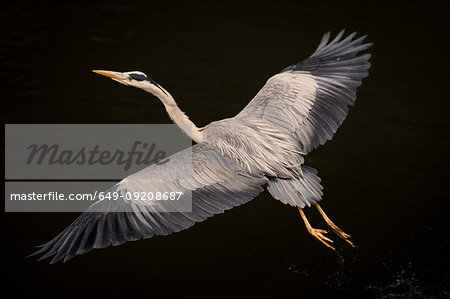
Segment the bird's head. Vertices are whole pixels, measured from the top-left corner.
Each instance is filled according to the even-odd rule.
[[[121,72],[101,70],[92,70],[96,73],[110,78],[115,81],[125,85],[130,86],[136,87],[142,89],[155,95],[156,96],[160,97],[160,95],[167,95],[167,91],[164,89],[157,83],[143,72],[137,71]]]

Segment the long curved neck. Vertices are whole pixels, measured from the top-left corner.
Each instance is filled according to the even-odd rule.
[[[147,91],[153,94],[159,98],[164,105],[166,110],[172,121],[180,127],[182,131],[194,141],[198,143],[203,141],[203,131],[196,126],[183,111],[179,108],[177,104],[171,95],[165,89],[161,88],[163,90],[155,90]]]

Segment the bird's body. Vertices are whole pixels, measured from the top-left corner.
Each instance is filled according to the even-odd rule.
[[[356,88],[368,74],[370,54],[357,56],[358,52],[366,50],[372,44],[362,44],[364,37],[352,41],[354,33],[342,40],[343,32],[328,44],[329,34],[325,35],[315,53],[307,59],[282,71],[268,80],[266,84],[239,114],[234,117],[213,122],[199,129],[178,107],[174,99],[165,89],[141,72],[122,73],[105,71],[95,71],[126,85],[135,86],[153,94],[161,100],[172,120],[182,128],[197,144],[170,157],[169,162],[162,165],[154,164],[126,178],[111,188],[108,192],[170,192],[176,190],[192,196],[192,212],[169,212],[164,203],[122,202],[103,201],[95,203],[70,226],[54,239],[44,245],[36,254],[46,252],[42,258],[54,255],[52,263],[62,259],[66,260],[95,248],[99,248],[158,235],[165,235],[185,229],[200,221],[251,200],[266,188],[274,198],[298,208],[310,233],[330,248],[331,240],[323,236],[324,231],[311,228],[301,208],[316,205],[325,220],[338,235],[351,244],[347,235],[330,221],[318,204],[322,197],[322,189],[316,169],[304,165],[304,156],[331,138],[348,113],[348,106],[353,105],[356,98]]]
[[[213,122],[204,128],[204,141],[211,145],[214,149],[234,160],[243,170],[251,174],[273,176],[287,178],[301,174],[300,166],[303,160],[299,150],[299,146],[287,136],[281,133],[269,123],[261,119],[245,114],[241,114],[236,117],[215,122]]]

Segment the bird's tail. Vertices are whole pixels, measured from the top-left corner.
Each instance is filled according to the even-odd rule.
[[[269,179],[267,189],[274,198],[286,204],[296,207],[303,208],[306,206],[316,205],[321,199],[323,194],[322,191],[323,187],[320,184],[321,180],[317,175],[317,170],[307,166],[301,165],[303,174],[300,178],[291,178],[287,179],[273,178]]]

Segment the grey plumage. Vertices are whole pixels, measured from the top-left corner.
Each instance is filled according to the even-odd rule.
[[[103,201],[94,204],[59,235],[41,247],[34,255],[45,253],[41,259],[53,256],[52,263],[62,259],[67,260],[96,248],[102,248],[157,235],[165,235],[185,229],[200,221],[231,208],[246,203],[258,195],[266,187],[273,197],[286,204],[301,208],[317,204],[322,198],[322,187],[316,170],[304,165],[304,156],[331,138],[348,114],[348,107],[354,104],[357,88],[368,74],[370,54],[356,55],[372,46],[362,43],[365,36],[352,41],[355,32],[343,39],[344,30],[328,44],[329,33],[325,34],[316,51],[308,59],[286,68],[269,79],[260,91],[236,117],[210,123],[202,130],[203,141],[189,149],[182,151],[170,157],[170,162],[162,165],[152,165],[125,179],[111,188],[108,192],[123,192],[132,191],[161,192],[178,190],[192,194],[192,212],[168,212],[163,203],[146,204],[141,202]]]
[[[255,97],[242,111],[240,115],[245,114],[265,119],[280,129],[294,141],[299,142],[302,153],[307,154],[320,145],[330,140],[347,115],[349,106],[353,105],[356,98],[356,88],[361,84],[361,80],[368,75],[370,53],[356,57],[358,52],[368,49],[372,44],[362,44],[366,36],[350,41],[356,33],[351,34],[340,42],[345,31],[341,31],[335,39],[328,44],[329,33],[325,34],[316,51],[308,59],[284,69],[278,74],[269,79],[267,83]]]
[[[317,171],[313,168],[303,165],[302,164],[303,175],[298,177],[288,179],[274,178],[276,177],[269,178],[269,182],[267,185],[267,189],[274,198],[286,204],[296,207],[304,208],[306,206],[310,207],[316,204],[321,200],[323,187],[320,184],[321,180],[317,175]]]
[[[119,245],[127,241],[133,241],[143,238],[149,238],[156,235],[165,235],[185,229],[200,221],[229,209],[247,202],[263,191],[262,185],[266,184],[268,180],[263,176],[256,177],[241,171],[236,164],[225,156],[219,154],[206,143],[201,143],[192,147],[192,151],[188,149],[171,156],[168,162],[162,165],[154,164],[125,179],[106,192],[114,192],[141,191],[144,187],[146,192],[171,192],[174,184],[176,189],[185,192],[192,191],[192,212],[168,212],[161,204],[151,205],[145,205],[142,201],[104,200],[94,204],[57,237],[42,246],[34,255],[47,252],[41,259],[54,255],[52,262],[56,262],[63,258],[67,261],[77,254],[85,253],[95,248],[102,248],[112,245]],[[191,163],[192,158],[192,173],[185,168]],[[139,177],[139,182],[133,179]]]

